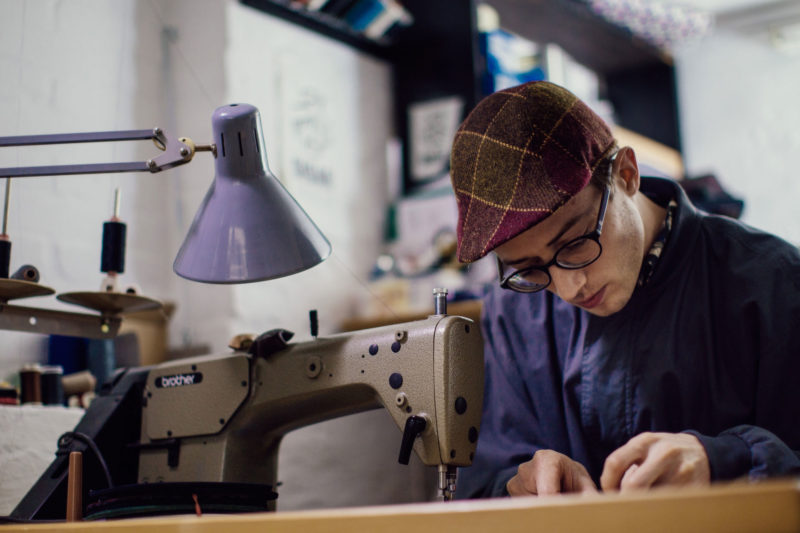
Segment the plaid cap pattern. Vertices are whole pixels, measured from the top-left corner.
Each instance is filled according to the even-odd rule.
[[[495,248],[533,226],[550,215],[586,186],[598,165],[613,149],[615,141],[607,124],[571,92],[550,82],[536,81],[494,93],[484,98],[466,118],[455,135],[451,155],[451,179],[458,206],[457,253],[459,261],[471,262],[481,258]]]

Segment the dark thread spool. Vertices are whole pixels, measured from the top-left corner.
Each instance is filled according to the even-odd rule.
[[[8,278],[9,276],[10,267],[11,247],[12,243],[8,240],[0,239],[0,278]]]
[[[318,334],[318,319],[317,310],[309,310],[310,328],[310,332],[312,337],[316,338]]]
[[[42,404],[42,399],[41,378],[42,370],[39,365],[26,365],[20,371],[21,393],[21,404]]]
[[[103,224],[103,236],[101,262],[101,272],[108,272],[123,273],[125,261],[126,226],[123,222],[109,221]]]
[[[41,379],[42,399],[43,405],[64,405],[64,392],[62,382],[63,369],[61,366],[54,365],[42,367]]]

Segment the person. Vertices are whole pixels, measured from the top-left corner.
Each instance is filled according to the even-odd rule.
[[[489,95],[465,118],[454,138],[451,156],[451,178],[458,205],[458,259],[468,264],[493,252],[498,266],[500,282],[486,291],[481,320],[485,346],[485,391],[481,429],[473,465],[460,470],[457,498],[641,489],[661,485],[701,485],[743,477],[752,479],[800,473],[800,254],[795,246],[732,219],[697,211],[675,180],[641,177],[634,148],[618,146],[608,126],[588,106],[564,88],[545,81],[524,84]]]

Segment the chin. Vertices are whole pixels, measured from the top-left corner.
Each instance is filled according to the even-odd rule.
[[[585,309],[585,311],[595,316],[602,317],[606,317],[611,315],[617,312],[619,310],[613,310],[605,309],[605,306],[599,306],[592,309]]]
[[[601,317],[608,317],[618,312],[624,308],[629,300],[632,292],[625,297],[613,291],[609,290],[604,300],[600,304],[593,308],[589,309],[584,309],[590,314]]]
[[[635,288],[635,283],[634,286],[624,292],[624,294],[617,294],[615,299],[608,301],[609,305],[606,307],[607,311],[603,316],[609,316],[614,314],[622,310],[626,307],[632,296]]]

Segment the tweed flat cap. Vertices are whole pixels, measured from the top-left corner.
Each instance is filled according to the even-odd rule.
[[[616,144],[607,124],[571,92],[550,82],[538,80],[494,93],[484,98],[466,118],[455,135],[451,156],[451,178],[458,205],[458,260],[471,263],[549,216],[587,185],[594,171]]]

